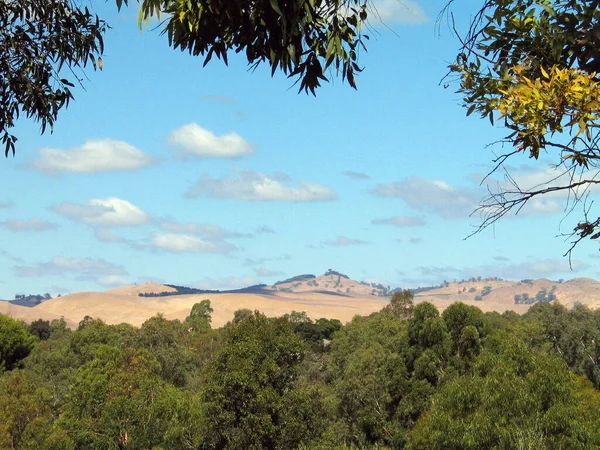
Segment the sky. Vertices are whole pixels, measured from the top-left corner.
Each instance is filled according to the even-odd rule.
[[[446,19],[436,21],[446,0],[410,1],[378,0],[379,19],[371,20],[367,52],[359,56],[365,69],[358,77],[355,91],[333,73],[315,97],[298,92],[292,80],[263,67],[251,72],[243,59],[232,55],[227,66],[217,59],[202,68],[203,60],[170,48],[158,30],[138,31],[136,2],[117,14],[114,2],[98,2],[89,6],[113,27],[106,33],[102,72],[86,71],[85,89],[76,88],[74,101],[60,114],[53,133],[40,135],[40,125],[21,117],[13,131],[19,139],[16,156],[1,160],[0,225],[0,298],[11,299],[17,294],[95,291],[150,281],[211,289],[237,288],[307,273],[319,275],[332,268],[357,280],[407,288],[478,276],[512,279],[598,277],[598,245],[582,241],[570,259],[563,256],[571,244],[562,234],[570,232],[582,214],[565,212],[566,197],[546,198],[468,238],[481,222],[479,214],[472,214],[488,190],[504,182],[501,171],[481,183],[502,148],[488,145],[504,136],[507,131],[475,116],[466,116],[456,84],[443,79],[460,46]],[[535,162],[519,154],[506,169],[525,185],[550,174],[550,155]],[[482,1],[462,0],[452,7],[457,27],[462,31]]]

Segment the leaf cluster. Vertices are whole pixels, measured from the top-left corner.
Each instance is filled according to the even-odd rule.
[[[358,55],[368,37],[361,32],[362,24],[367,20],[367,3],[363,0],[260,0],[242,4],[226,0],[207,0],[192,2],[185,0],[142,0],[138,25],[148,24],[151,17],[165,18],[162,22],[162,32],[167,35],[170,46],[195,56],[203,56],[205,65],[214,57],[221,59],[227,64],[230,52],[242,53],[253,70],[263,63],[270,65],[272,76],[278,70],[300,82],[299,91],[314,93],[323,81],[328,81],[326,73],[329,68],[335,69],[350,86],[356,88],[355,74],[362,70],[358,64]],[[117,0],[117,7],[121,7],[128,0]]]
[[[73,98],[71,88],[82,80],[74,69],[84,69],[90,62],[96,69],[103,53],[103,34],[108,25],[85,7],[81,7],[72,0],[23,0],[23,1],[0,1],[0,104],[0,139],[5,148],[5,156],[14,151],[17,137],[9,132],[21,114],[40,122],[42,134],[48,128],[52,129],[60,110],[68,105]]]

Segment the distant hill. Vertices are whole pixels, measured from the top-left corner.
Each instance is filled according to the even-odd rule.
[[[87,315],[115,324],[123,322],[139,326],[147,319],[160,312],[170,319],[185,319],[193,305],[207,298],[214,309],[212,326],[219,327],[231,320],[235,311],[239,309],[260,310],[268,316],[279,316],[296,311],[304,311],[313,319],[323,318],[336,319],[346,322],[356,315],[368,315],[383,308],[389,302],[389,296],[394,290],[380,285],[356,281],[341,273],[331,270],[322,275],[316,276],[306,274],[280,281],[271,286],[259,285],[228,291],[205,291],[173,285],[165,285],[154,283],[121,287],[102,292],[78,292],[42,301],[35,306],[25,307],[12,302],[0,301],[0,312],[29,322],[40,318],[46,320],[64,317],[70,326],[75,326]],[[600,308],[600,282],[587,278],[578,278],[564,282],[545,279],[513,281],[491,278],[483,279],[479,278],[454,282],[445,282],[442,286],[419,289],[415,293],[415,303],[430,301],[441,310],[457,301],[478,307],[484,311],[499,311],[512,310],[521,314],[527,311],[533,303],[557,301],[570,308],[578,302],[593,308]]]
[[[539,302],[546,302],[556,301],[568,307],[572,307],[577,303],[583,304],[594,309],[600,307],[600,282],[587,278],[577,278],[567,281],[554,281],[544,278],[535,280],[529,279],[514,281],[490,278],[447,283],[441,287],[416,294],[416,299],[438,303],[448,304],[460,301],[484,308],[491,306],[511,306],[515,311]]]
[[[353,280],[344,274],[330,269],[325,274],[318,276],[310,274],[301,275],[276,282],[273,286],[265,287],[265,290],[272,290],[280,292],[300,293],[313,292],[328,294],[351,296],[373,296],[384,297],[389,295],[389,289],[381,285],[377,285]]]

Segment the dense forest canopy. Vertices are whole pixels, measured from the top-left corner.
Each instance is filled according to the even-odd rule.
[[[600,312],[579,306],[570,311],[555,303],[535,304],[526,315],[486,313],[458,302],[440,314],[432,303],[413,304],[411,291],[396,292],[388,307],[368,317],[356,317],[346,325],[325,318],[314,321],[300,311],[278,318],[267,318],[258,311],[240,310],[224,328],[210,329],[211,304],[207,299],[195,305],[184,322],[155,316],[138,328],[127,325],[109,325],[87,316],[73,332],[62,321],[23,323],[0,315],[0,447],[22,449],[109,449],[130,448],[233,449],[252,448],[293,449],[389,448],[393,449],[570,448],[597,448],[600,444],[600,347]]]

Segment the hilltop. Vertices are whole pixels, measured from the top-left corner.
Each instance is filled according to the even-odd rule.
[[[227,291],[201,290],[179,286],[154,283],[121,287],[101,292],[78,292],[46,300],[32,307],[19,306],[13,302],[0,302],[0,312],[29,322],[39,318],[47,320],[63,317],[72,327],[87,315],[113,324],[125,322],[138,326],[151,317],[159,313],[170,319],[185,319],[193,305],[205,299],[209,299],[214,309],[212,326],[219,327],[230,321],[235,311],[241,309],[259,310],[269,316],[278,316],[295,311],[304,311],[313,319],[324,317],[348,322],[354,315],[366,315],[379,310],[386,305],[393,290],[382,285],[356,281],[342,273],[331,270],[321,275],[305,274],[279,281],[270,286],[262,285]],[[512,281],[495,278],[476,279],[450,282],[437,287],[415,289],[415,302],[430,301],[442,310],[457,300],[478,307],[484,311],[499,311],[511,310],[523,314],[533,303],[556,301],[570,307],[579,302],[594,309],[600,307],[600,282],[586,278],[578,278],[567,281],[552,281],[547,279]]]

